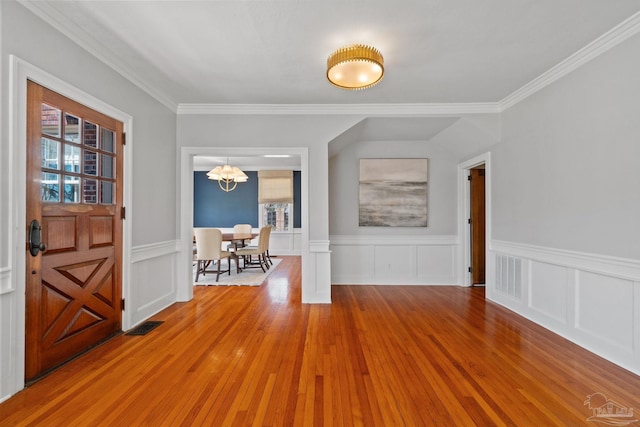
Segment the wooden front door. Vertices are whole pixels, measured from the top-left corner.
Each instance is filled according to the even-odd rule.
[[[485,169],[471,169],[469,178],[470,180],[471,216],[470,221],[471,233],[471,284],[485,284],[485,218]]]
[[[123,124],[32,82],[28,82],[27,141],[27,182],[26,314],[26,380],[31,380],[121,331],[122,289],[121,285],[123,156],[122,150]],[[37,248],[40,237],[45,249],[41,252]],[[30,235],[35,244],[29,244]]]

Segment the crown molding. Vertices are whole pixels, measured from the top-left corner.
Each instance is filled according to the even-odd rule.
[[[376,116],[433,116],[450,115],[455,116],[463,114],[482,114],[499,113],[500,109],[498,103],[442,103],[420,104],[178,104],[177,115],[222,115],[227,114],[236,115],[353,115]]]
[[[498,102],[499,108],[501,112],[513,106],[566,75],[636,34],[640,31],[640,12],[638,12],[627,19],[570,56],[561,62]]]
[[[147,83],[144,78],[137,73],[122,61],[117,54],[113,52],[102,44],[97,42],[90,34],[76,26],[71,24],[65,16],[59,12],[47,2],[31,0],[16,0],[37,16],[49,23],[56,29],[108,66],[162,104],[170,110],[176,113],[177,107],[176,101],[174,101],[162,91]]]

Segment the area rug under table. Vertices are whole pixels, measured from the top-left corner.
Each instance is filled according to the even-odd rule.
[[[201,273],[198,280],[194,285],[203,285],[242,286],[260,286],[264,281],[274,270],[281,261],[280,259],[272,258],[273,263],[267,271],[263,272],[261,268],[253,268],[243,269],[240,273],[236,273],[236,267],[235,262],[232,262],[231,270],[231,274],[224,272],[221,273],[218,282],[216,282],[216,272],[208,272],[204,275]],[[226,261],[222,261],[221,269],[226,271],[227,267]],[[211,266],[208,268],[212,270],[217,270],[217,265]],[[193,274],[195,280],[196,268],[194,265]]]

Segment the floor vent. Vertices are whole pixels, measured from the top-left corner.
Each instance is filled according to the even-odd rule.
[[[522,294],[522,263],[521,259],[504,255],[496,254],[496,290],[507,295],[520,299]]]
[[[128,331],[125,335],[145,335],[154,329],[158,326],[164,322],[162,321],[147,321]]]

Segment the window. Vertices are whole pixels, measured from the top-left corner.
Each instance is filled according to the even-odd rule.
[[[272,225],[273,231],[290,232],[293,228],[293,171],[274,170],[270,171],[258,171],[259,189],[259,198],[260,226]]]
[[[260,204],[260,210],[261,214],[260,221],[260,227],[268,225],[272,226],[274,231],[291,231],[293,227],[293,204],[276,202],[277,203],[268,203]]]
[[[101,204],[108,205],[115,204],[116,162],[115,132],[58,108],[42,103],[41,108],[41,201],[55,203],[90,204]]]

